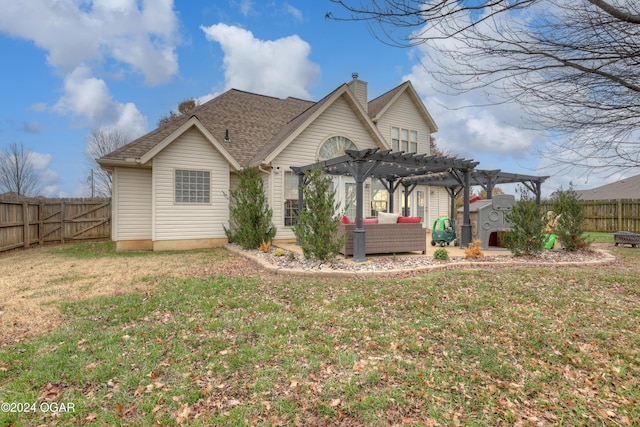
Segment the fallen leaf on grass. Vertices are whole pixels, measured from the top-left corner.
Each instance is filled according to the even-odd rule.
[[[185,403],[186,404],[182,405],[180,409],[178,409],[176,417],[176,421],[178,424],[182,424],[186,422],[188,420],[189,416],[191,413],[191,409],[189,405]]]

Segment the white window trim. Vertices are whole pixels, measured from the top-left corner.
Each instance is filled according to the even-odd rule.
[[[187,206],[204,206],[211,205],[212,203],[213,171],[206,169],[179,168],[178,168],[174,168],[172,172],[172,180],[173,184],[172,195],[174,205]],[[208,201],[204,202],[177,201],[176,192],[176,171],[199,172],[205,172],[209,174],[209,182]]]
[[[407,153],[417,153],[419,149],[418,139],[418,131],[414,129],[410,129],[396,126],[391,126],[391,146],[393,151],[403,151]],[[404,146],[406,142],[406,150],[403,149],[403,144]],[[402,136],[406,133],[406,139]],[[415,134],[415,140],[411,139]],[[415,146],[415,151],[414,149],[412,146]]]

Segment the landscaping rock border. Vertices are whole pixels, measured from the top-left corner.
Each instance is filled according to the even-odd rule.
[[[245,257],[255,262],[267,271],[277,274],[313,277],[359,277],[401,275],[421,273],[438,270],[443,270],[455,268],[491,268],[499,266],[517,267],[572,266],[578,267],[588,265],[604,265],[615,261],[615,257],[603,250],[593,250],[573,252],[569,252],[562,250],[548,250],[535,257],[530,256],[516,257],[509,255],[494,256],[486,255],[480,259],[467,259],[463,257],[452,257],[445,261],[437,260],[430,256],[406,255],[396,255],[369,257],[366,262],[361,263],[339,258],[329,263],[320,263],[316,261],[306,260],[302,255],[285,250],[284,255],[278,256],[274,255],[274,247],[267,253],[256,250],[246,250],[235,244],[229,244],[224,247],[231,252]]]

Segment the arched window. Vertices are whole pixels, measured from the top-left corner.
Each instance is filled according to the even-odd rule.
[[[354,143],[349,139],[343,136],[333,136],[328,139],[324,142],[320,148],[318,155],[318,160],[322,161],[330,159],[341,156],[345,154],[345,150],[356,150],[358,149]]]

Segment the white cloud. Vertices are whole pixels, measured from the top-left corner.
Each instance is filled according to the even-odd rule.
[[[47,107],[46,103],[35,103],[27,107],[28,110],[36,112],[41,112],[46,111]]]
[[[178,59],[175,51],[178,41],[178,20],[173,8],[173,0],[25,0],[20,2],[0,0],[0,31],[12,36],[32,41],[37,46],[47,52],[47,61],[64,79],[64,94],[52,108],[59,114],[67,114],[79,119],[82,124],[95,128],[104,127],[115,127],[132,136],[138,136],[147,130],[146,119],[131,102],[124,104],[113,99],[106,81],[95,76],[98,72],[104,76],[115,76],[111,71],[102,69],[105,63],[125,69],[125,73],[141,74],[148,85],[167,83],[178,71]],[[35,111],[42,111],[44,107],[41,103],[30,106]]]
[[[285,8],[287,12],[291,14],[296,20],[300,22],[303,21],[303,14],[300,10],[289,4],[285,4]]]
[[[239,7],[240,11],[243,16],[248,16],[254,9],[253,1],[251,0],[240,0],[239,5]]]
[[[42,131],[42,127],[40,122],[33,120],[22,123],[24,124],[23,125],[23,131],[27,133],[33,134],[37,134],[41,132]]]
[[[523,112],[517,105],[498,105],[478,107],[488,102],[482,93],[471,92],[464,95],[449,96],[442,93],[436,89],[433,79],[422,65],[415,65],[410,74],[403,77],[407,80],[411,80],[419,94],[424,98],[424,102],[437,123],[439,129],[436,137],[438,146],[451,152],[468,157],[480,153],[493,153],[518,159],[533,154],[536,139],[539,135],[532,131],[526,130],[516,125],[521,124],[520,118]]]
[[[58,197],[60,189],[59,190],[60,179],[59,175],[54,171],[48,168],[52,160],[52,155],[47,153],[42,153],[31,151],[30,154],[30,159],[36,172],[39,176],[40,182],[40,189],[39,194],[46,197]]]
[[[160,84],[168,81],[178,70],[177,56],[174,51],[177,40],[177,18],[173,10],[173,0],[144,0],[140,8],[135,0],[96,0],[92,2],[68,0],[27,0],[19,2],[8,0],[0,0],[0,30],[12,36],[32,41],[39,47],[47,52],[47,62],[64,75],[74,70],[82,64],[99,63],[107,59],[114,59],[128,65],[136,72],[141,73],[148,84]]]
[[[220,23],[209,27],[201,27],[207,39],[219,43],[224,53],[223,67],[225,75],[226,89],[233,88],[280,97],[290,96],[309,99],[310,95],[306,88],[316,82],[320,75],[320,67],[308,59],[311,49],[309,44],[295,35],[271,41],[258,39],[249,31],[241,28]]]
[[[130,103],[124,104],[114,100],[103,80],[93,77],[88,67],[80,66],[65,78],[64,87],[65,94],[53,107],[54,111],[63,114],[69,114],[83,119],[83,125],[93,128],[110,127],[116,128],[132,138],[139,136],[147,130],[147,120],[134,105]]]

